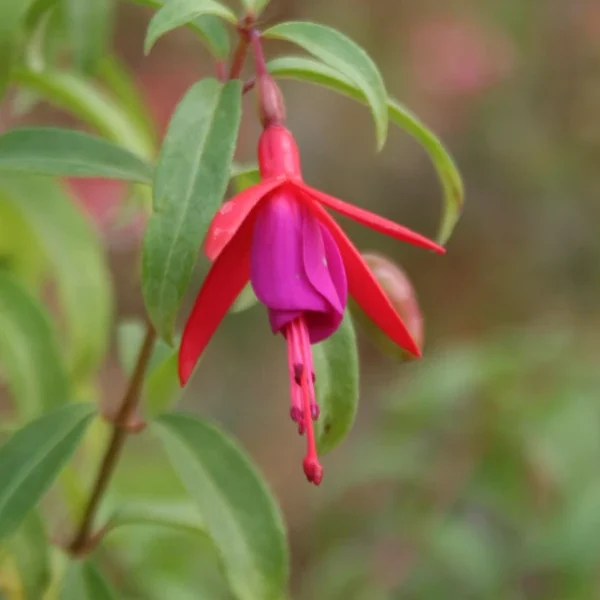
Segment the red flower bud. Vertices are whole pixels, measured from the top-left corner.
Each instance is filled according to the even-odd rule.
[[[278,85],[270,75],[260,75],[257,79],[256,86],[259,116],[261,122],[264,128],[274,125],[284,125],[286,116],[285,106],[281,92]]]
[[[388,258],[374,253],[364,253],[363,257],[376,279],[402,320],[418,347],[422,350],[424,338],[423,320],[417,298],[411,282],[405,272]],[[363,328],[373,343],[385,354],[405,360],[410,360],[414,357],[389,339],[355,303],[350,303],[352,316]]]

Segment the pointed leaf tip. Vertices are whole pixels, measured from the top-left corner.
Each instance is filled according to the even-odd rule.
[[[359,389],[358,387],[359,373],[357,343],[352,320],[347,310],[338,330],[329,338],[313,347],[313,355],[316,373],[315,388],[320,410],[319,418],[315,424],[319,453],[329,453],[342,442],[352,429],[358,408]]]
[[[390,119],[404,129],[420,143],[428,153],[434,165],[444,193],[444,207],[440,226],[437,237],[438,242],[443,246],[447,243],[461,215],[464,203],[464,187],[460,173],[452,157],[438,137],[421,122],[412,112],[395,100],[389,99]]]

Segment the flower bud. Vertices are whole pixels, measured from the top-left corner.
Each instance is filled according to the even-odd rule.
[[[422,348],[424,338],[423,321],[419,305],[411,282],[403,270],[386,257],[372,253],[366,253],[362,256],[400,317],[419,348]],[[352,302],[350,306],[352,317],[360,324],[371,340],[384,354],[405,360],[410,360],[414,357],[392,342],[371,320],[360,308],[356,303]]]
[[[264,129],[270,125],[284,125],[286,116],[285,107],[282,95],[278,85],[270,75],[266,74],[258,77],[256,84],[259,117]]]

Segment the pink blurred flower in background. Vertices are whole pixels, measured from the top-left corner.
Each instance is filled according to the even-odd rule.
[[[435,125],[448,129],[456,129],[462,125],[466,110],[477,96],[508,78],[514,70],[516,59],[515,52],[510,40],[502,31],[493,29],[470,17],[438,16],[420,21],[412,26],[408,42],[408,66],[414,83],[415,105],[425,105]],[[441,108],[443,102],[443,116]]]

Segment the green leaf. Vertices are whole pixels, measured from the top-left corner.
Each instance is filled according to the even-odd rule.
[[[38,600],[44,597],[44,593],[50,584],[51,576],[48,538],[41,517],[37,512],[33,511],[22,523],[16,534],[8,540],[8,549],[14,559],[19,574],[23,595],[23,600]]]
[[[152,416],[168,410],[181,395],[181,389],[178,374],[178,352],[175,351],[163,359],[150,369],[144,385],[144,393],[145,401],[144,405],[148,414]]]
[[[213,56],[217,59],[223,60],[228,57],[230,45],[229,35],[227,30],[220,18],[210,15],[205,15],[195,19],[187,25],[199,35]],[[130,2],[156,9],[160,9],[169,2],[165,0],[130,0]]]
[[[160,338],[156,343],[148,368],[142,392],[144,410],[148,415],[152,416],[166,411],[181,394],[178,375],[178,354]],[[120,324],[117,333],[119,359],[126,373],[130,374],[134,369],[145,335],[146,326],[141,321],[127,321]]]
[[[442,245],[447,242],[460,216],[464,201],[464,189],[460,174],[452,158],[439,139],[409,110],[393,99],[387,99],[389,118],[402,128],[421,144],[432,160],[444,192],[444,212],[437,238]],[[269,62],[268,69],[274,76],[308,81],[337,91],[367,104],[366,97],[359,87],[341,73],[319,62],[304,57],[281,57]]]
[[[286,585],[288,573],[288,557],[283,520],[276,504],[264,482],[239,447],[215,427],[194,417],[180,414],[168,414],[159,418],[160,431],[173,466],[192,497],[197,503],[208,530],[220,552],[227,576],[235,596],[240,600],[280,600]]]
[[[119,361],[126,375],[132,374],[138,358],[146,332],[146,328],[143,322],[139,320],[129,320],[119,323],[117,330],[117,350]]]
[[[169,0],[154,16],[149,24],[144,44],[144,50],[145,54],[149,53],[153,46],[160,37],[176,28],[186,24],[192,21],[198,17],[207,14],[220,17],[233,23],[236,23],[236,19],[235,14],[218,2],[211,0]]]
[[[99,60],[106,54],[113,31],[113,22],[116,5],[115,0],[95,0],[91,1],[71,0],[63,0],[62,7],[65,15],[70,44],[78,68],[85,71],[93,71],[97,68]]]
[[[105,138],[129,150],[139,157],[153,160],[155,151],[153,142],[129,115],[126,111],[92,81],[76,73],[47,68],[42,71],[33,71],[20,68],[14,70],[13,77],[14,81],[24,88],[35,92],[52,104],[66,111],[90,125]],[[145,182],[149,168],[145,164],[143,168]],[[126,165],[131,160],[127,156]],[[122,177],[126,179],[137,179],[129,177]]]
[[[12,533],[39,501],[74,453],[95,412],[95,407],[90,404],[69,404],[43,416],[30,423],[10,437],[0,449],[0,480],[2,484],[0,491],[0,538]]]
[[[84,378],[93,374],[104,357],[108,341],[112,311],[112,295],[110,277],[101,244],[95,231],[60,184],[53,180],[45,178],[2,175],[0,179],[0,195],[11,201],[30,226],[43,250],[57,284],[58,295],[64,315],[68,338],[68,350],[67,355],[71,373],[76,378]]]
[[[440,227],[438,231],[437,238],[440,243],[444,244],[448,241],[461,214],[464,201],[464,190],[462,180],[455,163],[438,138],[418,120],[416,116],[398,102],[390,99],[389,104],[390,119],[405,130],[423,145],[429,154],[434,164],[444,192],[444,211]]]
[[[117,347],[119,359],[126,374],[129,375],[133,372],[147,332],[147,325],[142,320],[136,319],[122,321],[118,326],[117,335]],[[159,339],[154,345],[153,351],[149,361],[148,368],[150,370],[167,358],[172,355],[173,349],[163,341]]]
[[[320,407],[320,415],[316,423],[318,449],[322,453],[329,452],[343,440],[352,428],[358,408],[358,357],[356,339],[351,317],[347,311],[339,328],[331,337],[313,347],[313,355],[316,379],[315,383],[317,399]]]
[[[126,180],[144,183],[150,183],[152,179],[152,166],[123,148],[101,138],[85,133],[71,130],[55,128],[18,128],[0,135],[0,172],[18,172],[62,176],[85,177],[100,177]]]
[[[375,122],[378,147],[380,150],[385,143],[388,129],[388,117],[387,94],[384,82],[378,68],[369,56],[358,45],[341,33],[329,27],[308,22],[288,22],[274,26],[262,34],[266,37],[286,40],[299,46],[342,74],[356,87],[362,91],[373,114]]]
[[[233,164],[231,170],[231,179],[236,193],[239,193],[245,189],[260,182],[260,172],[257,164],[243,165]]]
[[[258,300],[250,283],[248,283],[243,289],[231,307],[229,313],[239,313],[249,309],[258,303]]]
[[[43,17],[50,11],[51,11],[58,2],[58,0],[29,0],[30,8],[28,9],[25,21],[25,26],[29,31],[33,30]]]
[[[242,4],[247,13],[252,15],[255,17],[259,15],[266,7],[270,0],[241,0],[241,4]]]
[[[199,35],[215,59],[220,60],[224,60],[228,58],[230,47],[230,40],[229,33],[227,29],[219,18],[211,15],[196,18],[190,25]]]
[[[118,57],[109,55],[102,58],[98,65],[97,76],[107,89],[112,93],[128,116],[152,147],[157,145],[157,138],[156,125],[148,107],[148,102],[135,84],[133,76]]]
[[[36,289],[42,281],[46,260],[39,243],[33,231],[12,200],[6,198],[0,191],[0,266],[11,273],[19,280],[32,289]]]
[[[133,502],[120,502],[117,509],[108,521],[111,530],[125,526],[141,525],[165,527],[185,531],[205,537],[208,535],[206,526],[195,504],[187,502],[168,502],[159,503],[155,501],[135,501]]]
[[[223,85],[214,79],[205,79],[190,88],[176,110],[164,141],[156,169],[153,191],[154,211],[147,228],[144,241],[142,271],[143,293],[148,313],[158,332],[167,342],[171,343],[175,318],[192,273],[196,258],[210,222],[221,203],[226,190],[241,117],[241,81],[235,80]]]
[[[69,400],[69,386],[66,371],[61,361],[59,348],[47,314],[39,303],[9,275],[0,271],[0,364],[9,384],[21,415],[25,418],[29,418],[35,414],[61,405]]]
[[[88,561],[71,563],[64,580],[60,596],[60,600],[117,600],[118,597],[116,592],[92,562]]]

